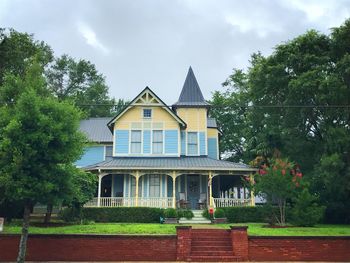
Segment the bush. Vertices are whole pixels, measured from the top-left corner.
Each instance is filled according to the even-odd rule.
[[[339,202],[337,203],[333,202],[329,204],[328,204],[326,209],[324,218],[323,223],[330,224],[350,224],[350,206],[348,205],[343,204]]]
[[[179,218],[183,217],[187,219],[190,219],[194,217],[194,215],[192,211],[188,209],[186,210],[182,210],[183,209],[175,211],[177,212],[177,217]]]
[[[210,216],[208,209],[204,209],[206,210],[203,210],[202,215],[203,217],[210,220],[211,219]]]
[[[215,210],[214,215],[215,218],[225,218],[226,214],[225,215],[225,210],[221,208],[219,208]]]
[[[317,197],[311,195],[306,187],[296,199],[293,207],[291,213],[292,218],[291,219],[292,224],[298,226],[313,226],[320,221],[324,214],[324,207],[318,206],[316,202],[317,201]]]
[[[266,213],[263,207],[261,206],[258,206],[254,207],[230,207],[222,208],[224,211],[226,215],[228,222],[233,223],[255,222],[265,222],[266,217],[265,214]]]
[[[135,207],[119,207],[105,208],[100,207],[98,208],[82,208],[82,216],[81,220],[93,221],[98,222],[115,222],[138,223],[158,223],[161,216],[163,216],[163,210],[159,208]],[[60,213],[60,217],[65,221],[69,222],[76,221],[76,216],[72,210],[71,212],[71,208],[66,208]]]
[[[4,217],[6,220],[10,222],[13,219],[18,219],[23,218],[23,210],[24,204],[20,202],[15,202],[7,201],[7,200],[2,203],[0,203],[0,217]]]
[[[177,218],[177,211],[173,208],[168,208],[164,210],[164,217],[167,218]]]
[[[73,207],[70,207],[63,209],[58,213],[59,218],[66,222],[77,222],[81,221],[82,217],[81,213],[81,209],[77,209]]]

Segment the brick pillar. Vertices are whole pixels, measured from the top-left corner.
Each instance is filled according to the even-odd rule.
[[[192,227],[190,226],[176,226],[177,240],[177,260],[180,261],[185,261],[189,258],[191,251],[191,233]]]
[[[231,226],[231,236],[233,251],[234,256],[239,257],[240,257],[240,260],[245,261],[249,260],[248,259],[248,243],[247,226]]]

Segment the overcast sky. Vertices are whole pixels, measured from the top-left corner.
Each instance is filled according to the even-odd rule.
[[[268,56],[275,45],[293,38],[309,29],[315,29],[328,34],[330,29],[343,23],[345,19],[350,17],[350,0],[294,0],[248,0],[244,1],[192,0],[159,0],[141,1],[83,0],[79,1],[69,0],[52,1],[46,0],[0,0],[0,27],[9,27],[34,34],[36,39],[43,40],[51,46],[57,56],[65,53],[75,58],[87,59],[96,65],[98,70],[105,75],[112,96],[131,100],[147,85],[168,104],[174,103],[178,98],[189,67],[191,65],[206,99],[210,99],[213,90],[223,90],[221,83],[227,78],[234,68],[247,68],[251,53],[259,51]]]

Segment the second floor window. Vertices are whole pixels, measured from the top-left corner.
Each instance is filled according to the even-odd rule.
[[[152,148],[152,153],[155,154],[162,154],[163,152],[163,131],[161,130],[155,130],[153,131]]]
[[[150,109],[143,109],[143,118],[151,118],[152,116],[152,110]]]
[[[139,130],[132,130],[131,133],[131,147],[130,149],[131,153],[141,153],[141,131]]]
[[[198,155],[198,137],[197,132],[188,132],[187,141],[187,149],[188,155]]]

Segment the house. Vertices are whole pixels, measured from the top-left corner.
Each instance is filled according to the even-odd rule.
[[[254,197],[247,189],[242,186],[242,177],[247,179],[256,170],[247,165],[220,160],[219,155],[219,137],[220,133],[215,119],[209,117],[210,105],[205,101],[192,69],[190,67],[178,100],[172,107],[167,106],[148,86],[143,90],[132,100],[128,106],[113,118],[92,118],[82,121],[80,129],[87,135],[92,143],[85,150],[84,154],[76,164],[86,170],[95,173],[98,177],[98,188],[95,198],[85,205],[102,207],[121,206],[172,207],[186,207],[192,209],[202,209],[207,206],[214,207],[249,205],[254,205]]]

